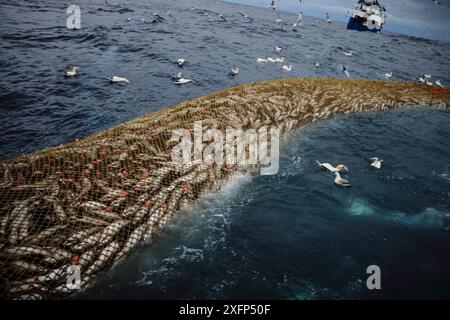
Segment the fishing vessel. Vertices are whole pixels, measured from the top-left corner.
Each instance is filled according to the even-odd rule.
[[[359,0],[353,9],[346,29],[364,31],[380,32],[386,20],[386,9],[376,0]]]

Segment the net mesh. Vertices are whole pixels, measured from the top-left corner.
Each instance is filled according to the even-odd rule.
[[[206,193],[218,190],[237,171],[247,172],[250,167],[224,164],[179,164],[171,161],[171,154],[174,144],[170,140],[174,129],[188,129],[193,135],[193,122],[202,120],[204,130],[214,128],[225,132],[226,128],[257,129],[263,126],[276,127],[283,133],[311,122],[328,118],[334,113],[344,113],[382,110],[393,107],[418,105],[447,107],[450,103],[448,90],[422,85],[388,82],[323,79],[288,79],[245,85],[186,102],[179,105],[144,117],[73,143],[27,155],[0,163],[0,296],[9,299],[28,299],[59,298],[75,290],[66,284],[73,271],[70,266],[77,265],[80,271],[80,287],[84,289],[101,270],[105,270],[124,257],[136,246],[156,236],[158,232],[179,209]]]

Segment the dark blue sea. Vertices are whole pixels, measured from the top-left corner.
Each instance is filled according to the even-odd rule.
[[[240,176],[219,192],[201,199],[181,212],[154,241],[139,248],[126,260],[100,277],[94,285],[74,297],[79,298],[138,298],[142,299],[241,298],[315,299],[450,298],[450,111],[419,108],[338,117],[297,130],[282,141],[280,172],[274,176]],[[1,114],[0,158],[5,159],[72,141],[186,100],[244,83],[288,77],[323,77],[346,78],[341,66],[346,65],[351,79],[372,79],[413,82],[426,73],[447,86],[450,82],[449,43],[383,32],[378,34],[344,30],[346,25],[306,17],[304,27],[296,32],[291,29],[295,15],[280,13],[284,25],[276,25],[273,11],[214,1],[113,1],[81,1],[81,30],[66,30],[66,3],[54,0],[40,1],[0,1],[0,108]],[[319,170],[315,160],[346,164],[350,170],[346,175],[353,187],[345,189],[333,185],[334,175]],[[370,291],[366,286],[366,267],[377,264],[381,270],[382,289]],[[256,57],[285,57],[285,65],[294,65],[291,72],[282,71],[277,64],[257,64]],[[195,81],[184,86],[173,85],[171,75],[180,71]],[[129,85],[111,85],[106,78],[114,74],[131,80]],[[62,73],[74,65],[81,67],[79,77],[66,79]],[[384,159],[384,167],[379,170],[369,167],[371,157],[376,155]],[[232,66],[240,66],[240,74],[233,78],[227,73]],[[188,59],[183,69],[176,65],[177,58]],[[238,12],[248,13],[254,20],[242,17]],[[274,46],[282,46],[283,52],[275,52]],[[342,54],[352,49],[352,58]],[[393,73],[390,80],[384,74]]]

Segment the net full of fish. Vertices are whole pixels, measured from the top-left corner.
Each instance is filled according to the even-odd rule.
[[[448,90],[424,85],[390,82],[329,79],[284,79],[240,86],[199,98],[127,123],[79,141],[6,161],[0,162],[0,296],[9,299],[46,299],[62,297],[73,292],[66,284],[70,264],[75,257],[81,272],[81,288],[88,286],[99,272],[107,269],[122,259],[137,246],[153,238],[179,209],[207,193],[215,191],[239,171],[247,172],[255,168],[223,164],[178,164],[171,161],[172,144],[170,140],[173,129],[186,129],[192,132],[194,121],[203,120],[203,130],[214,128],[225,132],[226,128],[258,129],[263,126],[279,128],[282,134],[309,123],[330,118],[333,114],[369,111],[380,111],[403,106],[449,107],[450,97]]]

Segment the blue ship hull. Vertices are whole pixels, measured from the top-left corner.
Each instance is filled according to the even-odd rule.
[[[355,19],[352,17],[350,17],[350,18],[347,25],[347,29],[349,30],[366,31],[375,32],[379,32],[382,30],[380,29],[370,29],[363,25]]]

